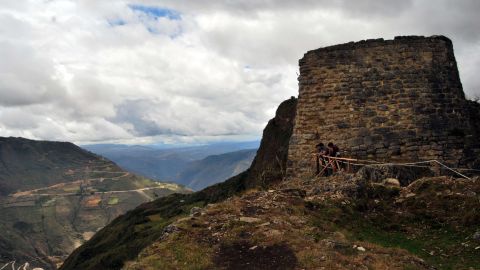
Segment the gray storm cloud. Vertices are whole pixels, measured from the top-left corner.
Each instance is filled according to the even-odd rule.
[[[159,0],[105,1],[33,1],[4,0],[0,8],[0,115],[0,136],[23,136],[39,139],[75,141],[79,143],[98,142],[120,142],[133,143],[193,141],[259,137],[267,119],[272,117],[276,107],[281,101],[297,93],[297,61],[306,51],[328,45],[369,38],[392,38],[397,35],[423,35],[444,34],[453,40],[461,77],[467,97],[480,96],[480,33],[477,29],[480,24],[480,1],[414,0],[407,1],[339,0],[307,0],[303,1],[269,0],[222,1],[218,0],[194,1]]]

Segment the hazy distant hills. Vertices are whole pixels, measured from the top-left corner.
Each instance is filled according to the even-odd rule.
[[[115,218],[143,203],[176,192],[190,192],[177,184],[157,182],[125,171],[110,161],[87,151],[71,143],[61,142],[34,141],[21,138],[0,138],[0,269],[7,263],[16,261],[17,266],[28,262],[32,267],[41,267],[45,269],[55,269],[71,251],[87,240],[96,232]]]
[[[192,162],[179,174],[176,180],[177,183],[187,186],[195,190],[199,190],[225,180],[242,172],[249,168],[255,156],[257,149],[248,149],[217,155],[212,155],[200,160]]]
[[[256,150],[259,145],[259,141],[251,141],[247,142],[227,142],[196,146],[182,147],[170,147],[150,145],[143,146],[137,145],[124,145],[108,144],[86,145],[81,147],[108,158],[126,170],[154,179],[162,181],[171,181],[185,185],[196,190],[224,180],[248,168],[253,160]]]

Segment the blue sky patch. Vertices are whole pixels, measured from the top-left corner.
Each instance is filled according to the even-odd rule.
[[[181,19],[181,15],[178,11],[171,9],[160,7],[153,6],[149,6],[134,4],[130,4],[129,7],[130,8],[135,11],[141,12],[145,14],[154,19],[157,19],[161,17],[166,18],[170,20],[179,20]]]
[[[127,22],[122,19],[118,18],[116,19],[110,19],[108,20],[108,24],[113,27],[116,26],[121,26],[127,24],[125,23]]]

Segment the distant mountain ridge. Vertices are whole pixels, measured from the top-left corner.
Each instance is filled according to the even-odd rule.
[[[259,141],[248,141],[246,142],[226,142],[203,145],[178,147],[180,146],[174,146],[170,147],[163,145],[159,146],[153,145],[124,145],[108,144],[86,145],[82,147],[97,154],[107,157],[115,162],[124,169],[156,180],[173,182],[185,185],[193,189],[197,190],[212,184],[217,183],[247,169],[254,157],[254,153],[246,155],[243,151],[248,149],[254,151],[259,148]],[[199,165],[200,160],[204,160],[202,166]],[[211,163],[214,159],[218,167]],[[231,154],[222,156],[227,153]],[[219,157],[212,156],[222,155]]]
[[[221,182],[242,172],[249,168],[255,156],[257,149],[248,149],[217,155],[212,155],[200,160],[192,162],[179,174],[175,182],[189,187],[195,190],[200,190],[208,186]]]

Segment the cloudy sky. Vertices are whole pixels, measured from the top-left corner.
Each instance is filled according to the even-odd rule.
[[[260,137],[263,128],[281,101],[297,94],[297,62],[306,51],[324,46],[370,38],[392,38],[397,35],[423,35],[444,34],[453,40],[465,93],[470,97],[480,96],[480,1],[414,0],[391,1],[357,0],[309,0],[301,1],[273,0],[218,1],[144,0],[0,0],[0,136],[21,136],[35,139],[60,140],[84,143],[112,142],[117,143],[191,143],[224,140],[246,140]]]

